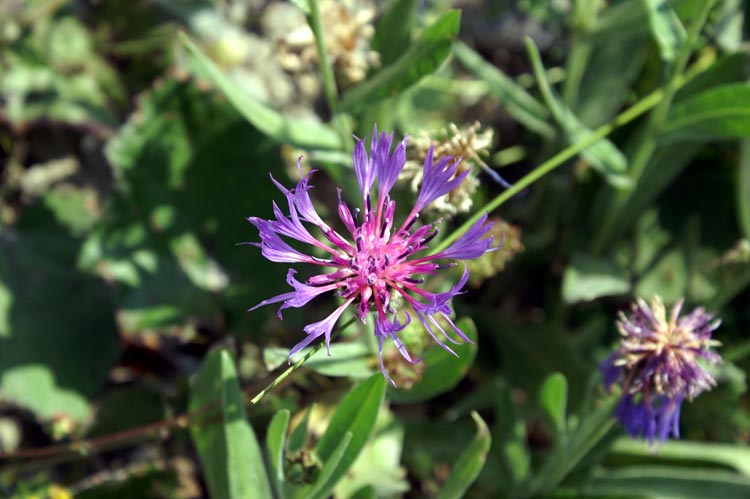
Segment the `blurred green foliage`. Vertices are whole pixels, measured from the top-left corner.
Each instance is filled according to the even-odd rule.
[[[10,497],[298,498],[483,497],[750,498],[750,138],[750,10],[741,0],[638,0],[550,2],[387,1],[370,2],[218,0],[130,1],[3,0],[0,4],[0,495]],[[358,323],[339,332],[328,357],[321,349],[285,374],[288,350],[301,339],[303,325],[320,319],[333,301],[322,299],[279,320],[273,310],[244,311],[285,289],[283,265],[270,265],[256,248],[237,245],[258,240],[247,216],[268,217],[283,199],[268,174],[289,186],[297,177],[296,159],[319,170],[312,193],[323,216],[335,215],[335,186],[356,191],[350,160],[353,134],[365,137],[374,127],[414,136],[476,121],[495,134],[486,163],[514,184],[567,147],[580,151],[513,196],[494,213],[520,227],[523,249],[497,274],[456,300],[457,322],[474,342],[456,346],[457,358],[432,344],[414,323],[404,331],[404,341],[423,361],[412,367],[387,348],[384,359],[399,388],[385,386],[371,329]],[[715,372],[719,387],[682,408],[681,441],[667,442],[655,451],[622,435],[611,416],[618,395],[604,393],[597,367],[617,339],[614,318],[634,298],[656,295],[709,309],[724,323],[716,334],[725,361]],[[476,168],[479,183],[469,217],[504,191]],[[403,207],[414,197],[406,181],[393,192]],[[450,235],[465,218],[446,219],[441,237]],[[320,67],[319,46],[326,47],[330,67]],[[256,405],[248,399],[278,380]],[[434,289],[448,289],[451,278],[434,280]],[[319,11],[322,31],[307,28]]]

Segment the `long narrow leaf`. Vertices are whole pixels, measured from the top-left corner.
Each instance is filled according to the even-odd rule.
[[[340,137],[333,129],[323,124],[307,120],[292,119],[281,114],[262,103],[243,90],[240,86],[220,70],[196,44],[185,33],[179,33],[180,39],[186,47],[201,75],[207,78],[219,88],[242,116],[259,130],[280,143],[289,144],[303,148],[330,149],[339,149],[341,145]]]
[[[565,133],[569,143],[573,144],[589,137],[593,133],[586,126],[581,123],[569,109],[565,107],[555,95],[547,80],[538,50],[531,39],[527,37],[526,44],[537,81],[545,101],[553,116]],[[601,139],[591,146],[584,150],[582,154],[592,167],[601,173],[610,184],[616,187],[630,187],[631,183],[626,174],[627,160],[624,155],[613,143],[606,139]]]
[[[230,355],[224,350],[215,350],[206,357],[196,377],[191,390],[190,411],[200,410],[207,406],[216,406],[219,418],[215,418],[213,413],[191,426],[191,434],[199,455],[210,494],[213,499],[244,499],[248,498],[271,499],[272,495],[265,468],[263,458],[254,433],[246,418],[243,396],[238,383],[236,371]]]
[[[550,112],[541,103],[516,82],[494,66],[485,61],[480,55],[468,46],[460,42],[456,42],[453,50],[458,61],[462,64],[478,78],[486,82],[492,95],[505,110],[515,119],[529,129],[548,139],[554,137],[555,129],[546,122]]]
[[[432,73],[438,69],[450,54],[453,41],[457,35],[460,23],[460,11],[452,10],[445,13],[433,24],[427,28],[399,59],[370,78],[359,84],[344,94],[342,101],[342,108],[349,111],[356,111],[383,99],[397,95],[413,85],[425,76]]]

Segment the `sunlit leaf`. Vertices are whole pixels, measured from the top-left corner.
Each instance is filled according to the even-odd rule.
[[[750,133],[750,83],[736,83],[715,87],[676,103],[670,110],[662,129],[662,140],[668,141],[679,140],[698,140],[703,141],[747,137]]]
[[[326,125],[308,120],[294,119],[281,114],[257,100],[244,90],[234,81],[221,71],[195,43],[185,33],[180,33],[181,39],[204,76],[211,80],[225,95],[241,115],[261,131],[282,144],[289,144],[304,148],[331,149],[341,148],[341,140],[337,133],[331,128]]]
[[[420,35],[397,60],[374,75],[351,89],[344,94],[342,100],[342,107],[349,111],[357,111],[368,105],[389,97],[397,95],[416,83],[422,78],[438,69],[450,54],[452,44],[460,25],[460,11],[452,10],[446,12]]]
[[[687,34],[678,17],[667,0],[643,0],[647,9],[648,17],[652,35],[658,45],[661,56],[664,61],[669,62],[673,61],[679,51],[686,41]]]
[[[205,415],[191,425],[191,434],[197,449],[211,497],[217,499],[273,498],[263,458],[254,433],[246,418],[243,395],[240,389],[234,364],[228,352],[224,350],[214,350],[205,358],[191,388],[190,411],[205,411]],[[215,409],[207,411],[207,407]]]

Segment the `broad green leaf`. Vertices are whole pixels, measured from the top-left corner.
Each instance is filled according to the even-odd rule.
[[[398,59],[411,42],[411,35],[416,19],[418,0],[392,0],[382,15],[375,29],[375,33],[371,43],[371,48],[380,54],[380,62],[383,68],[386,68]]]
[[[644,37],[631,40],[627,43],[604,43],[591,48],[585,71],[581,79],[575,106],[572,110],[583,124],[593,129],[609,122],[626,106],[626,101],[632,96],[634,83],[642,73],[648,54],[648,40]]]
[[[491,443],[491,436],[488,428],[478,413],[472,411],[472,416],[477,426],[477,433],[475,437],[457,459],[449,476],[436,495],[437,499],[460,499],[478,476],[484,465]]]
[[[630,438],[620,438],[614,442],[610,452],[610,458],[615,459],[630,458],[674,464],[682,466],[699,468],[707,463],[711,463],[719,466],[731,468],[747,477],[750,477],[750,448],[734,445],[681,441],[667,441],[659,447],[658,453],[654,453],[644,442],[634,440]]]
[[[661,139],[667,141],[685,140],[702,141],[747,137],[750,133],[750,83],[734,83],[712,88],[677,103],[671,108],[661,131]]]
[[[750,58],[750,50],[747,49],[736,53],[732,53],[719,57],[715,60],[705,69],[696,75],[679,88],[675,95],[674,99],[673,106],[688,98],[716,87],[731,83],[735,83],[746,82],[748,78],[748,69],[745,65]]]
[[[421,380],[409,389],[396,388],[390,387],[388,397],[393,402],[413,403],[426,400],[445,392],[455,387],[466,374],[473,363],[477,350],[477,333],[476,326],[470,318],[461,318],[456,323],[457,327],[463,331],[474,343],[465,343],[458,345],[448,344],[459,357],[451,354],[436,344],[423,358],[422,362],[426,365]]]
[[[368,441],[373,431],[385,392],[385,378],[380,374],[376,374],[351,390],[339,405],[325,432],[316,446],[316,453],[326,468],[331,460],[337,462],[325,476],[322,472],[316,483],[301,490],[297,497],[305,497],[311,499],[321,499],[327,497],[331,490],[347,471]],[[343,452],[340,446],[348,434],[351,438]],[[337,456],[337,451],[341,451],[341,455]]]
[[[238,382],[234,364],[227,350],[214,350],[206,356],[192,384],[189,408],[191,412],[203,410],[207,407],[217,407],[191,424],[191,435],[197,449],[210,495],[214,499],[273,498],[263,458],[254,433],[248,422],[245,412],[243,395]]]
[[[596,473],[592,480],[587,483],[586,492],[593,497],[646,497],[656,499],[703,499],[710,498],[733,499],[745,499],[750,496],[750,478],[729,472],[712,469],[703,469],[662,466],[630,466]]]
[[[566,303],[575,303],[583,301],[591,301],[604,296],[621,295],[627,293],[631,286],[626,272],[610,260],[601,258],[596,258],[581,254],[574,254],[570,263],[566,268],[563,276],[562,295]]]
[[[745,138],[740,141],[740,153],[738,159],[737,203],[738,213],[738,219],[741,231],[746,239],[750,239],[750,138]]]
[[[251,334],[265,318],[263,310],[248,314],[244,313],[247,308],[284,290],[283,270],[270,265],[255,248],[235,246],[239,242],[253,239],[255,233],[243,216],[266,213],[278,192],[269,179],[269,171],[283,182],[278,146],[244,120],[219,93],[199,89],[194,83],[165,79],[137,98],[137,109],[107,144],[106,154],[118,185],[105,205],[101,221],[89,235],[79,254],[80,266],[116,284],[112,291],[119,310],[120,325],[124,334],[139,334],[148,329],[158,332],[196,320],[207,324],[222,317],[225,310],[236,314],[229,324],[237,334]],[[259,186],[249,196],[248,186]]]
[[[241,115],[259,130],[275,140],[283,144],[289,144],[303,148],[330,149],[339,149],[342,144],[339,136],[333,129],[326,125],[308,120],[292,119],[281,114],[262,103],[243,90],[238,84],[221,71],[195,43],[184,33],[180,32],[180,39],[187,48],[200,72],[220,89]]]
[[[548,139],[554,137],[555,129],[546,122],[549,114],[546,108],[522,87],[496,67],[486,61],[476,52],[468,46],[461,42],[456,42],[453,48],[454,54],[458,60],[462,64],[478,78],[488,83],[490,93],[511,116],[529,129]]]
[[[39,420],[47,421],[56,416],[82,422],[90,415],[90,400],[100,390],[119,355],[118,331],[109,291],[100,279],[77,270],[76,259],[80,244],[50,211],[42,200],[25,207],[14,228],[0,228],[0,391],[3,399],[31,411]]]
[[[553,116],[566,135],[568,142],[572,144],[587,139],[592,133],[569,109],[565,107],[553,91],[546,77],[540,54],[533,41],[527,37],[526,45],[538,85],[546,103]],[[623,153],[611,142],[606,139],[601,139],[583,151],[582,155],[591,166],[602,174],[609,183],[615,187],[622,188],[628,188],[632,183],[626,173],[627,165],[627,160]]]
[[[305,362],[304,367],[328,376],[360,378],[367,378],[373,374],[371,353],[368,347],[361,343],[336,343],[330,346],[330,357],[325,350],[321,350],[312,355],[309,360]],[[270,347],[265,349],[263,353],[264,361],[268,370],[272,370],[287,363],[289,351],[288,349]],[[298,354],[300,358],[311,349],[307,348]]]
[[[566,429],[567,407],[567,381],[564,375],[560,373],[553,373],[547,379],[542,386],[539,397],[540,399],[540,404],[546,415],[552,423],[555,430],[558,435],[564,435]]]
[[[661,57],[666,62],[672,62],[681,48],[685,43],[687,39],[687,34],[680,20],[670,5],[670,2],[666,0],[643,0],[647,11],[650,29],[653,37],[658,45]]]
[[[346,497],[358,490],[368,485],[372,487],[378,497],[390,497],[408,492],[410,488],[409,483],[405,480],[406,471],[401,465],[401,459],[404,441],[404,427],[402,422],[389,411],[383,408],[379,413],[374,432],[372,437],[367,443],[356,460],[337,484],[334,490],[334,497]]]
[[[290,418],[290,412],[285,409],[277,412],[272,419],[269,425],[266,437],[266,446],[271,474],[275,480],[277,493],[283,494],[285,477],[284,476],[284,450],[286,439],[286,434]]]
[[[417,40],[413,42],[402,56],[393,63],[346,92],[342,98],[342,107],[349,111],[357,111],[369,105],[379,101],[399,94],[416,83],[425,76],[432,73],[438,69],[450,54],[453,41],[458,32],[460,21],[460,10],[451,10],[446,12],[433,24],[424,30]]]

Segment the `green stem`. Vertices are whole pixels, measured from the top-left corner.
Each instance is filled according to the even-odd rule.
[[[326,342],[322,341],[311,349],[300,359],[275,378],[270,384],[249,401],[250,404],[256,404],[267,394],[275,388],[294,372],[301,367],[308,360],[325,346]],[[338,327],[334,333],[335,334],[345,329],[354,322],[355,318],[351,318],[349,321]]]
[[[586,138],[575,144],[570,145],[540,165],[480,209],[457,229],[438,244],[432,253],[436,253],[443,250],[460,237],[468,228],[479,220],[484,213],[493,211],[524,189],[598,141],[612,133],[616,129],[632,121],[657,105],[663,97],[663,90],[659,89],[653,92],[619,115],[611,122],[600,127],[594,131]]]
[[[308,21],[314,35],[318,56],[325,96],[331,113],[334,114],[338,111],[338,92],[333,69],[329,61],[328,54],[325,44],[324,34],[321,20],[318,0],[309,0],[309,10]]]

